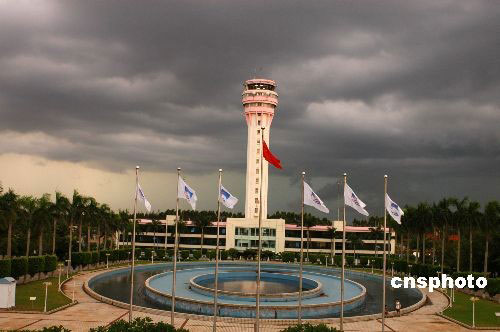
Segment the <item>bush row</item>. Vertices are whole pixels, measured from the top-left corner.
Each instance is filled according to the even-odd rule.
[[[32,276],[40,272],[44,272],[45,273],[54,271],[57,267],[57,256],[53,255],[48,255],[44,256],[40,256],[20,257],[13,258],[0,260],[0,277],[5,277],[9,276],[13,277],[17,279],[22,276],[28,274]]]

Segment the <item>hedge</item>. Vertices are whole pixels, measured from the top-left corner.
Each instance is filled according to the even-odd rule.
[[[33,256],[28,258],[28,273],[32,276],[33,276],[37,273],[46,271],[45,270],[45,256]]]
[[[11,260],[9,259],[3,259],[5,260],[0,260],[0,278],[6,277],[10,277],[11,275]]]
[[[280,331],[283,332],[334,332],[338,331],[337,329],[333,327],[329,327],[325,324],[313,325],[309,323],[305,323],[307,324],[300,324],[288,327]]]
[[[57,266],[57,256],[53,255],[47,255],[43,258],[45,258],[44,271],[42,271],[46,273],[49,272],[56,270]]]
[[[16,278],[17,279],[22,276],[26,275],[28,272],[28,259],[25,257],[21,257],[17,258],[13,258],[11,261],[11,271],[12,277]]]

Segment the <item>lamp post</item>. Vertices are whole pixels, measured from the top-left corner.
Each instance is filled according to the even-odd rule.
[[[408,266],[408,274],[410,278],[411,276],[411,270],[412,266],[410,263]]]
[[[60,293],[61,289],[61,275],[62,267],[62,263],[58,263],[58,273],[59,271],[58,278],[58,290]]]
[[[128,252],[128,266],[130,266],[130,256],[131,252]]]
[[[70,278],[69,277],[69,269],[70,261],[69,259],[64,261],[67,263],[66,274],[66,279]]]
[[[109,267],[109,255],[111,254],[107,253],[106,254],[106,269],[110,268]]]
[[[154,264],[154,257],[155,253],[153,250],[151,253],[151,264]]]
[[[394,277],[394,262],[391,262],[391,277]]]
[[[474,296],[469,299],[472,301],[472,326],[474,329],[475,325],[475,302],[479,300],[479,298]]]
[[[53,284],[50,282],[46,282],[42,283],[45,285],[45,295],[44,308],[44,312],[47,312],[47,304],[48,290],[48,286],[50,286]]]

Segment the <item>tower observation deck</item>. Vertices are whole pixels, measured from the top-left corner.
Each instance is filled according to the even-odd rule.
[[[259,213],[260,180],[262,183],[262,214],[263,218],[267,218],[268,169],[268,162],[263,162],[262,174],[260,174],[260,159],[262,146],[261,137],[261,128],[264,127],[264,139],[269,147],[270,145],[270,133],[271,125],[278,102],[278,95],[275,91],[276,87],[276,83],[272,80],[264,79],[251,79],[244,82],[244,90],[242,94],[242,102],[244,110],[244,114],[248,128],[247,145],[247,161],[246,184],[245,209],[245,219],[258,219]]]

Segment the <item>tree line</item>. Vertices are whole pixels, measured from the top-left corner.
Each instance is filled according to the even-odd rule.
[[[5,190],[0,186],[0,232],[6,235],[0,236],[0,253],[7,257],[51,254],[55,254],[61,259],[69,257],[72,251],[78,252],[113,248],[112,235],[116,233],[130,234],[132,230],[131,213],[126,210],[113,211],[107,204],[98,202],[93,197],[82,195],[76,190],[70,198],[57,191],[53,197],[49,194],[45,194],[40,197],[17,195],[13,189]],[[413,261],[417,263],[442,265],[454,268],[457,272],[466,271],[500,272],[500,204],[496,201],[487,202],[482,210],[480,204],[466,197],[462,199],[452,198],[444,198],[435,203],[422,202],[414,206],[405,206],[401,226],[388,216],[387,225],[396,232],[396,254],[406,257],[407,262]],[[375,239],[375,251],[382,247],[383,217],[373,216],[365,219],[354,219],[353,226],[370,226],[370,234],[347,233],[349,244],[355,250],[363,245],[362,239]],[[201,249],[203,253],[203,239],[206,228],[217,219],[217,211],[204,211],[180,210],[180,221],[191,220],[201,233]],[[304,219],[308,250],[311,239],[310,228],[316,225],[328,225],[331,239],[341,238],[332,226],[331,220],[306,213]],[[165,220],[167,215],[175,215],[174,209],[149,213],[138,213],[136,218],[145,218],[153,220],[153,224],[137,228],[139,232],[161,230],[159,220]],[[282,218],[289,224],[301,225],[301,214],[293,212],[278,211],[267,218]],[[221,221],[231,218],[242,218],[244,214],[221,211]],[[180,222],[180,231],[186,224]]]

